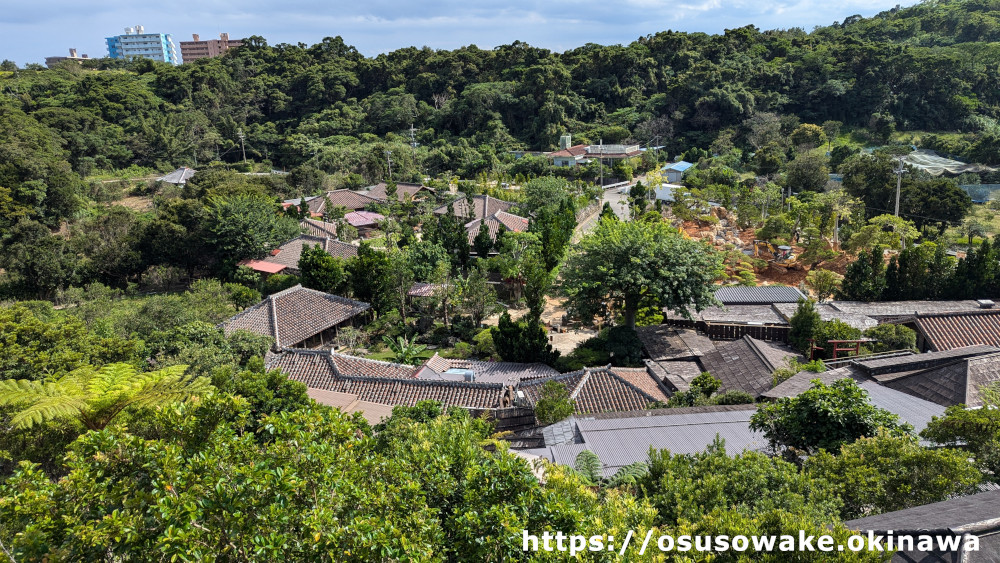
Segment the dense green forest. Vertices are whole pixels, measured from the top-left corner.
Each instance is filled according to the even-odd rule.
[[[996,183],[997,172],[938,178],[910,169],[901,182],[901,217],[894,217],[894,156],[916,145],[984,164],[1000,164],[1000,0],[926,2],[812,30],[739,28],[720,35],[664,31],[623,46],[587,45],[558,54],[517,42],[490,50],[406,48],[368,59],[336,37],[314,45],[272,45],[255,36],[223,56],[174,67],[145,60],[65,62],[55,69],[0,63],[0,560],[437,561],[521,561],[563,558],[521,549],[522,530],[619,535],[630,529],[668,534],[848,534],[844,521],[974,493],[1000,476],[1000,388],[982,388],[983,409],[948,408],[919,437],[847,379],[762,406],[750,423],[769,441],[769,451],[728,455],[721,440],[693,456],[650,450],[647,459],[607,477],[597,456],[585,451],[571,467],[534,465],[514,454],[488,421],[429,401],[400,408],[378,426],[311,401],[304,386],[263,365],[271,338],[218,326],[259,299],[298,284],[372,304],[366,325],[337,332],[338,348],[416,366],[427,356],[547,363],[563,372],[596,365],[642,366],[636,326],[663,323],[663,307],[682,313],[712,305],[717,281],[753,285],[771,266],[719,229],[751,229],[765,243],[796,245],[802,281],[818,299],[882,300],[1000,298],[1000,231],[996,202],[975,206],[958,183]],[[344,242],[363,240],[349,259],[306,244],[295,274],[261,275],[244,265],[303,233],[310,205],[282,201],[385,181],[389,200],[365,207],[384,216],[367,239],[345,220],[345,209],[327,205],[321,216]],[[915,331],[887,324],[862,332],[839,321],[822,321],[812,302],[802,302],[792,322],[792,344],[812,353],[811,339],[870,338],[874,352],[915,348]],[[560,168],[532,152],[554,150],[565,133],[576,143],[635,143],[650,149],[628,161]],[[504,200],[525,230],[470,235],[456,210],[480,194]],[[542,316],[553,296],[567,306],[565,319],[600,329],[567,355],[554,350]],[[706,372],[663,407],[752,403],[748,393],[714,393],[722,383]],[[661,165],[680,156],[693,163],[674,202],[650,202],[648,189]],[[623,196],[622,209],[602,208],[596,178],[630,179],[635,172],[648,175]],[[575,411],[565,387],[558,385],[535,412],[539,422],[557,421]],[[418,181],[437,190],[421,197],[395,199],[396,182]],[[199,169],[182,187],[153,180],[181,165]],[[825,553],[788,553],[771,561],[828,561]],[[891,553],[844,553],[841,561],[886,561]],[[414,281],[435,287],[422,301],[408,298]],[[818,363],[775,370],[775,383]],[[584,560],[620,560],[609,551],[583,554]],[[691,225],[714,232],[700,239],[683,231]],[[747,561],[730,552],[712,561]],[[495,327],[482,322],[502,311]]]

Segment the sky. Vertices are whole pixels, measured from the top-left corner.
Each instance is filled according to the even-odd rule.
[[[626,44],[642,36],[665,30],[717,33],[752,23],[762,30],[800,27],[808,31],[858,13],[866,18],[899,4],[912,5],[915,0],[759,0],[577,0],[570,2],[531,0],[502,0],[488,3],[471,0],[374,0],[317,2],[312,0],[178,0],[115,2],[88,2],[84,0],[3,0],[0,4],[0,59],[11,59],[20,65],[43,61],[46,56],[65,55],[71,46],[93,57],[106,56],[105,37],[123,33],[125,27],[143,25],[147,33],[171,33],[176,44],[198,33],[202,39],[217,38],[220,32],[228,32],[232,38],[261,35],[271,43],[317,43],[324,37],[340,35],[367,57],[409,46],[451,49],[471,44],[487,49],[517,40],[559,52],[589,43]]]

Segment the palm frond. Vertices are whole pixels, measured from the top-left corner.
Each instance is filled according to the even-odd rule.
[[[36,396],[35,400],[27,407],[16,414],[11,420],[12,427],[26,429],[48,421],[70,419],[78,419],[81,413],[86,406],[86,402],[78,397],[62,394]]]
[[[41,398],[62,395],[62,389],[58,383],[24,380],[4,380],[0,382],[0,405],[4,406],[13,405],[17,406],[33,403]]]
[[[189,375],[182,375],[178,376],[163,376],[148,382],[141,388],[127,401],[127,405],[144,406],[157,406],[169,404],[178,401],[186,400],[192,397],[206,394],[214,389],[208,378]]]
[[[137,368],[128,364],[117,363],[104,366],[92,374],[85,389],[92,397],[102,397],[126,392],[135,385],[135,380],[137,376]]]

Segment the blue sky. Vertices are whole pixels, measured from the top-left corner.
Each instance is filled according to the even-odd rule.
[[[270,43],[316,43],[324,37],[339,35],[368,56],[410,45],[449,49],[470,44],[488,48],[518,40],[559,51],[591,42],[605,44],[628,43],[638,37],[668,29],[714,33],[752,23],[762,29],[801,27],[807,30],[858,14],[868,17],[897,5],[901,0],[784,0],[755,2],[744,0],[578,0],[570,2],[531,0],[503,0],[488,3],[469,0],[435,0],[431,1],[375,0],[319,2],[307,0],[175,0],[89,3],[84,0],[8,0],[0,11],[0,59],[10,59],[20,64],[43,61],[45,56],[64,55],[71,46],[93,57],[105,55],[104,37],[121,33],[125,27],[143,24],[147,32],[173,33],[175,42],[189,40],[193,32],[210,39],[228,31],[233,38],[256,34],[266,37]],[[914,4],[914,0],[902,0],[903,5]]]

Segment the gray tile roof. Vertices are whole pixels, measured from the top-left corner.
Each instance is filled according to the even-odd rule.
[[[662,361],[644,360],[647,368],[652,375],[664,383],[671,392],[680,392],[687,391],[690,387],[690,382],[701,374],[702,368],[698,362],[694,360]]]
[[[976,345],[948,350],[868,360],[861,360],[854,362],[868,374],[882,383],[899,377],[903,374],[955,362],[959,359],[1000,352],[1000,348],[982,345]]]
[[[222,327],[227,335],[236,330],[244,330],[272,337],[277,348],[293,346],[327,329],[340,324],[370,309],[369,304],[305,288],[299,284],[283,291],[273,294],[222,323]]]
[[[559,375],[557,370],[545,364],[538,363],[495,362],[444,358],[436,354],[432,358],[428,359],[416,374],[416,378],[424,380],[453,381],[464,381],[464,374],[448,374],[447,370],[468,370],[473,372],[475,381],[487,383],[500,383],[506,385],[514,385],[523,380]]]
[[[759,304],[757,305],[730,305],[723,307],[709,307],[698,313],[692,312],[694,320],[699,320],[711,323],[740,324],[787,325],[787,321],[771,305]],[[679,320],[684,318],[672,311],[665,311],[665,318]]]
[[[772,387],[773,378],[772,374],[775,369],[787,366],[787,359],[800,357],[797,353],[790,348],[758,340],[747,335],[738,340],[719,344],[714,351],[700,358],[701,365],[714,377],[722,381],[719,393],[734,390],[741,390],[757,397]]]
[[[823,321],[839,320],[853,327],[863,330],[876,326],[878,322],[876,319],[860,313],[849,313],[841,311],[826,303],[816,303],[814,306]],[[794,314],[798,308],[798,303],[775,303],[771,307],[788,322]]]
[[[891,301],[870,303],[851,301],[833,301],[828,304],[842,312],[859,314],[881,319],[885,318],[913,316],[917,314],[937,314],[961,312],[980,310],[980,305],[974,300],[958,300],[956,301]]]
[[[414,199],[418,199],[421,197],[432,197],[435,192],[432,188],[418,184],[400,182],[396,184],[396,196],[399,201],[405,201],[407,197]],[[384,181],[371,187],[367,193],[368,197],[384,202],[388,200],[387,193],[387,185]]]
[[[882,385],[865,375],[862,369],[852,365],[821,373],[801,372],[761,395],[765,398],[794,397],[812,387],[811,380],[818,379],[828,385],[841,378],[852,378],[868,393],[871,404],[898,415],[901,421],[911,424],[917,432],[923,430],[934,416],[943,416],[945,409],[942,405]]]
[[[997,508],[1000,504],[1000,491],[991,491],[897,511],[844,522],[848,528],[865,533],[872,531],[880,535],[891,530],[896,538],[907,535],[931,534],[945,536],[960,536],[970,534],[978,537],[979,550],[970,552],[942,550],[940,544],[931,552],[919,551],[917,537],[913,537],[913,548],[898,552],[892,558],[893,563],[914,562],[926,563],[946,561],[961,561],[971,563],[992,563],[1000,560],[1000,521]],[[964,542],[959,542],[960,550],[964,550]]]
[[[681,360],[692,359],[702,356],[715,349],[714,343],[706,336],[699,334],[695,330],[673,328],[666,325],[652,325],[648,326],[637,327],[636,331],[646,353],[654,361],[669,360]]]
[[[314,219],[303,219],[300,223],[300,227],[305,230],[305,234],[325,238],[337,238],[336,229],[337,225],[334,223],[326,222]]]
[[[439,400],[445,406],[456,406],[475,409],[493,409],[509,406],[512,400],[510,387],[496,383],[475,383],[419,380],[414,377],[418,367],[379,361],[317,350],[285,349],[265,356],[265,364],[268,369],[278,369],[288,374],[290,379],[302,382],[311,389],[350,394],[356,397],[358,401],[383,405],[403,405],[412,406],[422,400]]]
[[[725,305],[735,305],[785,303],[796,303],[801,299],[807,298],[796,287],[779,285],[747,286],[734,285],[721,287],[715,291],[715,298]]]
[[[915,320],[917,329],[931,350],[945,350],[977,344],[984,345],[1000,346],[1000,310],[982,310],[971,312],[934,315],[920,315]]]
[[[981,406],[979,395],[980,388],[1000,381],[1000,354],[991,354],[956,360],[948,364],[914,372],[910,372],[883,382],[886,386],[944,406],[963,404],[973,407]]]

